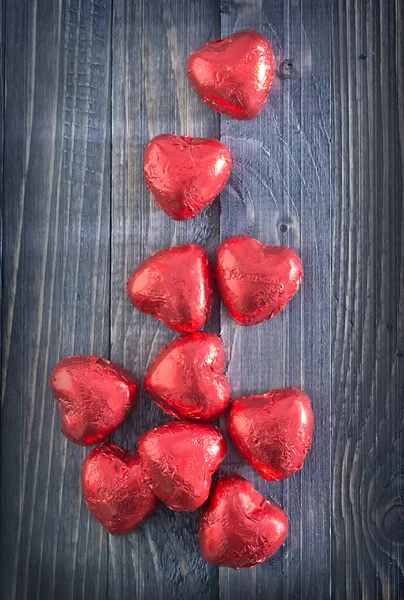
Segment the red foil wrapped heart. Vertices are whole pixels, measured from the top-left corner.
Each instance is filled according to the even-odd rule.
[[[139,448],[144,476],[154,493],[171,509],[177,511],[192,511],[200,507],[207,499],[210,491],[212,475],[222,463],[227,453],[227,444],[219,428],[211,425],[182,422],[170,422],[148,432],[140,439]]]
[[[235,569],[252,567],[263,562],[276,553],[286,540],[288,529],[288,519],[285,513],[276,505],[268,501],[255,489],[253,485],[242,477],[236,474],[219,479],[213,488],[208,501],[203,510],[200,521],[199,537],[202,554],[205,560],[213,565],[231,567]]]
[[[95,517],[108,532],[115,535],[127,534],[143,523],[157,508],[159,501],[145,481],[142,474],[140,458],[138,452],[129,453],[110,443],[103,443],[92,450],[85,460],[82,467],[82,489],[88,507]]]
[[[190,84],[202,100],[217,111],[236,119],[252,119],[260,113],[267,99],[272,83],[274,75],[274,55],[269,41],[259,33],[253,30],[245,30],[234,34],[224,39],[207,43],[190,54],[187,63],[187,73]]]
[[[224,374],[225,360],[223,348],[220,338],[210,333],[196,333],[178,338],[168,345],[163,347],[147,370],[144,381],[144,389],[166,413],[174,417],[194,420],[213,421],[224,413],[231,400],[231,391],[230,386]]]
[[[83,445],[96,444],[114,432],[127,417],[131,410],[135,407],[138,390],[138,385],[133,375],[108,360],[94,356],[72,356],[59,361],[50,375],[49,384],[59,406],[62,433],[71,441]]]
[[[314,419],[309,396],[299,389],[291,387],[286,389],[272,390],[265,394],[239,398],[232,403],[231,408],[227,416],[227,425],[229,434],[239,453],[264,479],[271,481],[285,479],[301,469],[311,446],[314,424]]]
[[[159,207],[172,219],[181,221],[193,219],[198,216],[201,211],[211,204],[223,189],[227,182],[231,171],[232,161],[230,150],[223,144],[216,139],[195,138],[166,134],[154,138],[146,145],[144,160],[144,172],[147,186],[153,195]]]
[[[216,276],[219,289],[223,302],[234,319],[241,325],[254,325],[269,319],[279,313],[293,297],[299,288],[304,276],[303,269],[300,259],[294,251],[286,247],[266,245],[251,237],[246,235],[231,237],[218,246],[217,251]]]
[[[213,271],[206,251],[200,246],[193,244],[189,244],[162,250],[155,253],[141,263],[131,276],[127,284],[127,291],[133,305],[140,311],[153,316],[165,324],[168,328],[183,333],[190,333],[201,329],[206,323],[211,313],[213,298]]]

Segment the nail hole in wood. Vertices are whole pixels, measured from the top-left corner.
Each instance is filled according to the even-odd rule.
[[[285,59],[280,63],[279,68],[279,76],[284,79],[289,78],[291,77],[293,70],[293,63],[290,59]]]

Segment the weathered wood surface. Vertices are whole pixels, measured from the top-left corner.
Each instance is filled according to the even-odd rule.
[[[201,0],[140,0],[4,0],[0,3],[1,91],[0,114],[4,139],[0,153],[3,193],[1,493],[1,554],[0,591],[3,598],[204,599],[248,600],[274,598],[398,599],[404,595],[404,443],[404,372],[403,111],[403,6],[401,0],[284,0]],[[229,359],[228,374],[236,396],[284,385],[300,385],[312,396],[317,426],[313,450],[301,474],[277,485],[264,482],[231,451],[221,473],[238,471],[284,507],[292,521],[288,542],[275,558],[253,570],[216,569],[203,563],[197,543],[198,514],[175,514],[163,508],[134,534],[120,538],[108,536],[89,515],[80,494],[79,471],[86,451],[65,441],[59,432],[58,416],[45,382],[57,359],[72,353],[96,353],[113,359],[142,378],[147,363],[173,334],[147,316],[135,313],[125,295],[125,280],[140,261],[158,248],[190,241],[205,244],[212,256],[219,239],[246,232],[266,242],[289,245],[301,253],[307,274],[301,291],[284,312],[270,322],[251,328],[238,328],[218,306],[207,330],[221,332]],[[184,71],[186,56],[197,45],[246,27],[256,27],[273,42],[279,71],[268,104],[256,121],[238,122],[219,116],[203,104],[188,87]],[[162,132],[219,137],[232,148],[235,161],[230,183],[220,199],[195,222],[176,224],[157,209],[144,184],[142,173],[143,143]],[[167,418],[143,393],[136,411],[112,439],[125,448],[134,448],[142,432]]]
[[[290,533],[286,545],[276,556],[257,569],[234,571],[226,568],[220,571],[220,597],[227,600],[250,598],[310,598],[314,586],[317,598],[328,598],[330,586],[331,505],[330,488],[330,403],[331,381],[330,332],[330,266],[331,230],[330,215],[331,195],[330,180],[331,92],[330,3],[279,2],[241,3],[222,15],[222,35],[226,36],[239,29],[252,28],[259,30],[272,41],[279,71],[284,71],[285,60],[293,64],[290,78],[277,76],[269,101],[257,120],[242,123],[223,118],[221,122],[221,139],[231,147],[235,161],[230,184],[222,196],[221,239],[245,232],[266,243],[290,246],[302,256],[306,277],[301,290],[282,314],[267,323],[248,328],[240,328],[222,310],[222,338],[230,358],[229,375],[234,395],[264,392],[274,388],[293,385],[303,388],[312,398],[316,421],[316,434],[312,450],[302,473],[283,483],[268,484],[246,466],[240,470],[266,496],[270,495],[285,508],[290,520]],[[240,462],[233,449],[225,470],[240,469]]]
[[[52,367],[60,357],[75,353],[109,354],[109,271],[110,219],[109,151],[110,113],[108,100],[110,87],[110,5],[102,1],[54,0],[13,1],[6,1],[5,137],[3,210],[4,216],[2,378],[1,463],[1,550],[0,597],[5,598],[105,598],[107,593],[107,535],[89,515],[80,491],[80,467],[87,450],[68,442],[61,435],[56,407],[47,388],[47,378]]]
[[[112,211],[111,348],[111,359],[132,370],[141,381],[148,364],[161,347],[177,336],[150,316],[143,315],[134,310],[126,295],[125,282],[135,267],[151,253],[162,248],[187,242],[198,242],[212,252],[219,241],[219,205],[217,201],[197,219],[186,223],[175,223],[158,208],[146,187],[143,175],[143,145],[159,133],[185,134],[204,137],[219,137],[219,116],[212,111],[201,109],[200,102],[188,85],[184,68],[187,55],[196,47],[210,39],[220,37],[220,24],[217,3],[210,0],[192,3],[187,0],[177,0],[137,3],[130,0],[115,0],[113,25],[112,154]],[[218,598],[218,571],[204,562],[200,554],[197,538],[199,511],[189,514],[176,513],[162,507],[142,528],[125,538],[110,538],[109,587],[111,598],[154,598],[164,600],[183,598]],[[137,409],[113,437],[113,441],[125,448],[135,448],[141,433],[170,419],[143,393]],[[210,331],[217,331],[218,317],[209,326]]]
[[[333,45],[334,130],[333,139],[334,200],[333,205],[333,244],[332,341],[333,373],[332,393],[333,411],[332,431],[333,503],[333,589],[336,598],[400,598],[404,596],[404,333],[404,251],[403,176],[404,146],[403,27],[404,21],[403,2],[337,2],[334,8]]]

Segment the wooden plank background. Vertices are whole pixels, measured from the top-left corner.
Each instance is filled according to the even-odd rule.
[[[404,12],[402,0],[128,0],[0,0],[0,187],[2,191],[2,256],[1,351],[2,357],[0,587],[1,598],[224,600],[288,599],[401,599],[404,595],[404,271],[403,208],[404,90],[403,86]],[[133,535],[109,537],[88,513],[79,489],[80,464],[88,451],[66,441],[60,433],[56,407],[47,387],[47,376],[58,359],[71,353],[98,354],[120,363],[141,378],[150,359],[174,335],[151,318],[134,312],[125,295],[125,280],[139,262],[159,248],[190,241],[205,245],[212,256],[220,239],[245,232],[269,243],[290,245],[302,255],[307,275],[302,289],[283,314],[269,322],[249,329],[236,326],[217,303],[208,330],[221,333],[228,357],[228,373],[235,395],[286,385],[300,385],[312,396],[316,420],[314,447],[302,473],[280,484],[265,483],[231,450],[221,473],[239,472],[285,508],[291,520],[291,532],[285,547],[271,560],[255,569],[236,571],[211,567],[201,560],[197,541],[198,513],[178,514],[162,508]],[[272,40],[278,72],[264,112],[252,122],[238,122],[218,115],[203,104],[188,86],[184,68],[187,55],[202,43],[250,26]],[[235,161],[229,184],[218,201],[193,222],[175,223],[157,209],[144,184],[142,172],[143,146],[152,136],[165,132],[220,138],[231,147]],[[168,419],[143,393],[136,411],[112,438],[115,443],[132,450],[143,431]]]
[[[135,3],[131,0],[114,1],[113,39],[112,136],[111,337],[111,359],[133,371],[141,381],[147,365],[160,347],[177,336],[152,318],[135,312],[126,295],[125,282],[136,266],[154,251],[169,246],[192,241],[205,245],[212,254],[219,241],[219,204],[212,205],[200,218],[184,223],[174,222],[158,209],[143,181],[143,145],[158,133],[186,134],[203,137],[220,137],[219,116],[212,111],[201,109],[199,100],[187,84],[184,65],[189,52],[206,40],[220,37],[220,21],[216,3],[209,0],[191,3],[186,0]],[[200,554],[197,538],[199,511],[189,514],[179,514],[162,507],[144,526],[127,537],[109,537],[109,589],[111,598],[152,598],[158,600],[181,598],[216,598],[219,592],[217,570],[204,562]],[[113,437],[113,441],[126,448],[135,447],[141,434],[149,429],[170,419],[143,393],[138,408]],[[216,317],[209,325],[209,330],[218,331],[218,306]]]

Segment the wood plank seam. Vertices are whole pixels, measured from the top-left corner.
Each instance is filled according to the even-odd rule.
[[[110,0],[110,25],[109,34],[110,40],[109,63],[109,120],[109,305],[108,338],[108,359],[111,360],[112,344],[112,295],[112,262],[113,254],[112,250],[113,238],[112,226],[113,220],[113,121],[113,52],[113,39],[114,23],[115,7],[114,0]],[[110,553],[110,545],[107,539],[106,548],[106,600],[109,600]],[[106,441],[111,442],[111,436],[109,436]]]

